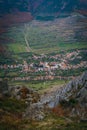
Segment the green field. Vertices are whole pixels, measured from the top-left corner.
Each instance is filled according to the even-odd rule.
[[[26,52],[25,45],[17,43],[13,43],[15,44],[9,44],[7,45],[9,50],[10,51],[14,53],[21,53]]]
[[[43,49],[39,49],[38,45],[37,48],[33,48],[32,44],[31,46],[33,51],[31,51],[37,54],[48,53],[56,52],[55,53],[59,52],[58,53],[62,50],[66,50],[67,51],[73,49],[71,48],[76,49],[86,49],[87,48],[87,44],[85,43],[75,43],[71,45],[70,43],[64,44],[66,43],[58,43],[58,44],[54,46],[55,47],[49,46],[45,47],[44,44],[41,48]],[[8,47],[10,51],[15,53],[16,54],[20,53],[27,52],[26,47],[25,45],[15,44],[8,44]]]
[[[57,80],[49,81],[51,80],[47,81],[19,81],[9,82],[9,85],[12,86],[19,85],[20,86],[24,86],[22,85],[29,87],[29,88],[33,88],[33,89],[38,91],[38,92],[42,93],[48,89],[55,87],[53,86],[58,86],[66,84],[68,81],[67,79],[67,81],[63,80]]]
[[[86,28],[86,24],[80,23],[80,26],[79,23],[74,24],[72,22],[70,26],[67,21],[69,19],[61,19],[61,18],[54,21],[49,21],[51,22],[45,21],[43,22],[34,20],[30,23],[26,23],[21,25],[15,26],[12,27],[8,29],[7,33],[3,34],[2,38],[4,37],[13,40],[13,42],[11,41],[10,40],[8,44],[5,45],[8,47],[8,50],[13,52],[17,54],[18,53],[25,52],[29,51],[26,49],[28,48],[26,44],[25,37],[25,35],[30,48],[31,48],[31,52],[37,53],[39,54],[44,53],[59,52],[63,50],[80,49],[85,48],[86,50],[87,46],[87,41],[85,37],[83,36],[78,36],[76,35],[80,33],[78,32],[82,32],[85,33],[84,30]],[[76,32],[77,30],[77,34]]]

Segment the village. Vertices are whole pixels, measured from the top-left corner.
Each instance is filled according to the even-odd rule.
[[[24,81],[31,80],[52,80],[56,78],[60,79],[64,78],[62,79],[66,79],[68,78],[62,74],[61,76],[61,73],[65,71],[68,73],[69,70],[73,70],[81,68],[85,68],[86,70],[87,66],[87,60],[82,60],[83,57],[80,55],[79,54],[81,53],[81,50],[76,50],[78,51],[74,51],[63,54],[61,53],[62,54],[45,55],[46,54],[37,55],[33,54],[33,55],[27,58],[27,60],[24,60],[24,58],[22,63],[8,64],[0,64],[0,71],[4,71],[4,77],[0,76],[0,79],[5,78],[7,78],[13,81],[22,81],[26,80]],[[78,60],[79,61],[80,59],[80,62],[76,63],[77,64],[72,64],[72,60],[73,62],[74,60]],[[69,76],[68,77],[69,78],[73,78],[73,75]],[[82,52],[85,52],[86,54],[86,50],[82,50]],[[13,75],[10,73],[13,73],[14,71],[15,75]],[[11,75],[12,76],[9,76],[9,72]],[[30,61],[32,62],[29,62]]]

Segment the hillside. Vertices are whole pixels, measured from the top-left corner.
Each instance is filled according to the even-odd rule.
[[[0,119],[1,117],[0,125],[0,129],[5,130],[9,128],[9,129],[16,130],[25,130],[29,129],[34,130],[34,129],[39,130],[46,130],[44,129],[50,130],[54,129],[56,130],[60,129],[61,130],[71,130],[75,129],[80,130],[86,130],[87,126],[87,100],[87,72],[84,72],[82,75],[71,81],[67,84],[59,88],[59,86],[58,86],[51,91],[53,89],[49,89],[51,90],[45,92],[43,95],[39,95],[37,92],[32,89],[28,88],[24,86],[9,86],[7,85],[7,81],[0,81]],[[51,104],[55,103],[54,104],[54,105]]]
[[[8,48],[9,49],[15,53],[26,52],[29,50],[26,50],[26,41],[27,40],[28,43],[31,48],[30,50],[30,52],[32,48],[32,52],[47,53],[55,51],[59,51],[65,49],[63,50],[67,50],[78,48],[76,49],[83,48],[87,47],[86,45],[87,39],[86,35],[87,33],[86,26],[87,28],[87,19],[85,16],[78,14],[71,14],[70,16],[63,18],[59,18],[52,20],[45,21],[37,20],[32,20],[32,22],[18,25],[11,26],[6,32],[7,33],[2,33],[2,35],[0,37],[0,44],[4,46],[4,47],[7,46]],[[73,48],[72,49],[71,43],[73,46]],[[26,39],[25,41],[25,36],[26,34]],[[18,47],[18,46],[20,46],[19,50]],[[48,49],[49,47],[49,51]],[[5,44],[6,43],[8,44]]]
[[[0,130],[87,130],[87,0],[0,0]]]
[[[17,0],[19,1],[15,0],[16,1],[12,0],[13,1],[5,0],[7,1],[3,0],[0,0],[0,6],[1,10],[0,11],[0,16],[3,12],[3,14],[8,13],[12,13],[13,11],[16,12],[17,10],[22,12],[22,11],[26,12],[30,12],[34,15],[41,13],[54,13],[63,12],[61,11],[65,12],[69,12],[77,10],[80,11],[87,12],[86,7],[87,7],[87,3],[86,0],[72,0],[74,1],[70,0],[49,0],[51,1],[47,0],[35,0],[37,1],[31,0]]]
[[[16,47],[12,44],[14,43],[18,43],[17,44],[25,42],[23,38],[22,39],[23,35],[20,32],[20,30],[26,31],[28,34],[27,34],[30,40],[30,44],[33,49],[39,48],[42,50],[43,47],[48,48],[48,46],[51,46],[56,48],[58,43],[63,45],[64,42],[71,42],[69,43],[76,42],[85,42],[86,40],[86,18],[82,18],[86,16],[87,8],[87,4],[85,0],[84,1],[80,0],[73,1],[69,0],[68,1],[64,0],[60,1],[61,0],[54,0],[56,1],[50,0],[52,1],[46,0],[35,0],[37,1],[31,0],[18,0],[20,1],[14,0],[11,1],[7,0],[0,0],[0,35],[1,33],[0,40],[0,46],[1,44],[0,52],[2,52],[8,50],[4,48],[4,44],[2,43],[11,43],[12,48],[11,49],[13,48],[18,48],[18,46]],[[24,52],[24,51],[27,52],[23,44],[20,48],[23,48],[17,51],[21,52],[20,51],[20,50]],[[30,28],[30,31],[24,27],[23,23],[26,23],[27,27]],[[13,37],[10,33],[14,34],[12,35],[19,35],[19,38],[16,37],[18,36],[14,36],[17,38],[13,38]],[[40,35],[40,38],[38,38],[38,35]],[[42,39],[42,43],[38,43],[41,41]],[[58,45],[58,48],[60,48],[60,45]],[[59,18],[59,20],[57,19],[56,21],[56,18]],[[45,21],[44,23],[40,21]],[[52,22],[47,22],[47,21],[51,21]],[[58,33],[57,37],[56,34],[56,33]],[[51,37],[50,41],[49,38],[49,37]],[[40,45],[38,48],[38,44]],[[31,22],[31,23],[28,22],[32,21]],[[44,45],[44,46],[41,45],[45,44]],[[78,14],[79,12],[79,16]],[[36,29],[35,27],[36,25]],[[52,25],[52,29],[51,27]]]
[[[0,78],[4,78],[6,77],[11,82],[16,80],[17,82],[22,81],[38,80],[42,81],[47,80],[52,80],[58,78],[58,79],[63,78],[69,79],[73,78],[70,76],[75,76],[80,74],[87,69],[87,64],[86,66],[87,60],[86,56],[87,54],[87,24],[87,17],[77,13],[71,14],[71,15],[66,17],[62,17],[50,20],[43,19],[37,20],[33,20],[30,22],[18,24],[14,24],[9,27],[8,28],[4,33],[1,33],[0,38],[0,72],[1,70]],[[48,69],[44,70],[45,66],[46,68],[45,63],[48,63]],[[52,63],[54,68],[55,69],[49,69],[50,67],[52,68]],[[42,61],[42,66],[41,64]]]
[[[16,24],[26,22],[28,22],[32,20],[32,18],[35,19],[39,17],[48,17],[49,15],[49,19],[51,17],[57,18],[55,17],[60,17],[63,12],[63,17],[68,16],[72,13],[75,12],[80,12],[78,13],[85,15],[86,17],[87,13],[87,4],[86,0],[73,0],[75,1],[69,0],[49,0],[51,1],[47,0],[35,0],[37,1],[31,0],[10,0],[12,1],[6,0],[0,0],[0,33],[4,32],[6,31],[6,27],[11,25],[12,24]]]

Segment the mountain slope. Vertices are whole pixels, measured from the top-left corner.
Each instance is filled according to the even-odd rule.
[[[71,16],[63,18],[59,18],[49,21],[44,21],[32,20],[32,22],[28,23],[25,24],[26,26],[25,28],[24,24],[23,24],[18,26],[14,26],[10,28],[9,29],[5,35],[0,36],[1,38],[0,43],[4,43],[4,47],[6,45],[11,49],[15,52],[13,47],[16,47],[16,44],[18,49],[18,45],[19,45],[21,49],[21,45],[25,46],[23,48],[27,47],[26,46],[24,38],[24,36],[23,32],[25,32],[27,35],[27,39],[29,44],[32,49],[33,50],[37,51],[41,53],[41,52],[46,53],[56,51],[54,52],[58,51],[57,52],[64,49],[65,50],[75,49],[75,48],[79,49],[82,48],[87,47],[86,45],[87,37],[86,38],[87,31],[86,29],[87,25],[87,21],[86,23],[87,18],[82,15],[76,14],[72,14]],[[73,48],[72,49],[71,43],[73,46]],[[6,44],[5,44],[6,42],[10,44]]]
[[[31,12],[34,16],[37,13],[41,13],[39,12],[45,13],[43,12],[49,13],[54,12],[67,11],[65,12],[70,11],[68,12],[73,11],[76,9],[77,10],[83,10],[84,8],[84,11],[87,11],[86,9],[87,5],[87,4],[86,0],[72,0],[74,1],[70,0],[35,0],[37,1],[31,0],[10,0],[12,1],[6,0],[0,0],[0,5],[1,11],[0,9],[0,14],[3,13],[10,13],[14,12],[18,10],[19,11],[23,11],[27,12],[25,11]]]
[[[87,15],[87,4],[86,0],[72,0],[74,1],[70,0],[35,0],[37,1],[33,0],[10,0],[12,1],[8,0],[0,0],[0,33],[2,33],[6,31],[6,27],[12,24],[16,24],[26,22],[32,21],[30,20],[37,18],[39,16],[49,16],[58,17],[62,15],[63,17],[65,16],[69,16],[69,14],[74,12],[78,12],[82,14]],[[48,18],[49,20],[49,17]]]

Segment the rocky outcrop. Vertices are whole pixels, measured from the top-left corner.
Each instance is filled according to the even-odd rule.
[[[26,87],[18,87],[20,86],[12,87],[10,90],[12,94],[12,96],[20,100],[20,99],[25,100],[25,104],[26,102],[28,106],[23,115],[24,118],[35,120],[42,120],[45,116],[44,112],[45,108],[53,108],[57,106],[62,103],[63,107],[64,105],[64,110],[65,112],[68,108],[69,112],[68,115],[72,117],[73,116],[80,117],[78,118],[82,121],[86,121],[87,119],[87,72],[84,72],[82,75],[71,81],[65,86],[65,85],[57,89],[49,94],[47,93],[44,95],[43,95],[40,97],[38,93],[31,89]]]
[[[23,117],[28,119],[35,120],[41,120],[45,117],[44,110],[44,105],[42,103],[38,102],[36,103],[34,103],[27,107],[26,111],[23,115]]]
[[[40,96],[37,91],[34,91],[33,89],[23,86],[12,86],[8,87],[8,85],[7,80],[0,81],[0,99],[2,96],[6,96],[8,95],[19,100],[23,100],[27,105],[27,107],[24,113],[23,114],[23,118],[25,118],[35,120],[42,120],[45,116],[45,108],[50,107],[48,108],[53,108],[57,106],[62,103],[62,104],[64,107],[64,111],[67,111],[67,109],[69,110],[68,113],[69,116],[72,117],[79,117],[80,121],[82,121],[86,122],[87,120],[87,71],[82,74],[82,75],[71,81],[66,85],[56,88],[56,91],[55,89],[50,93],[45,93],[45,95]]]
[[[51,93],[49,95],[48,93],[43,96],[43,94],[41,97],[39,102],[31,104],[31,105],[27,107],[26,111],[23,116],[30,119],[35,119],[39,120],[43,119],[45,115],[44,116],[44,111],[45,107],[53,108],[57,106],[62,102],[63,103],[67,103],[68,105],[66,109],[64,106],[64,110],[65,112],[67,108],[70,109],[70,113],[67,113],[71,116],[78,116],[80,120],[84,121],[85,120],[86,122],[87,116],[87,110],[86,112],[87,108],[87,72],[83,73],[82,75],[71,81],[65,86],[63,86],[57,89]]]
[[[27,107],[24,113],[23,114],[23,118],[25,118],[33,120],[42,120],[44,118],[44,114],[43,109],[44,111],[44,106],[40,101],[39,103],[40,99],[40,96],[37,92],[30,88],[23,86],[13,86],[9,88],[9,91],[11,95],[11,97],[16,98],[16,99],[25,101],[25,102],[27,105]]]
[[[29,105],[33,103],[37,103],[39,101],[40,97],[38,93],[32,89],[24,86],[13,86],[9,88],[9,93],[12,95],[10,96],[19,100],[24,100],[26,104],[28,104]]]
[[[85,73],[79,78],[78,84],[77,88],[78,86],[77,90],[78,91],[74,93],[76,94],[72,93],[74,94],[72,95],[74,99],[78,101],[78,103],[72,108],[70,113],[72,117],[73,116],[78,116],[81,122],[82,121],[86,121],[87,123],[87,72]]]
[[[82,121],[87,121],[87,71],[82,74],[82,75],[71,81],[65,86],[65,85],[57,89],[50,94],[46,94],[46,95],[41,97],[41,100],[40,100],[42,104],[47,104],[49,108],[53,108],[52,109],[58,106],[58,104],[61,104],[63,107],[64,111],[67,111],[68,109],[68,115],[72,117],[79,117],[78,119]]]
[[[75,79],[71,81],[65,86],[65,85],[57,89],[55,90],[57,91],[55,91],[49,95],[48,94],[44,96],[42,96],[41,101],[41,102],[46,103],[48,103],[49,107],[53,107],[59,104],[62,100],[66,100],[67,101],[71,98],[77,98],[78,100],[81,99],[86,98],[87,94],[87,72],[86,72],[81,75],[83,76],[80,76]]]

